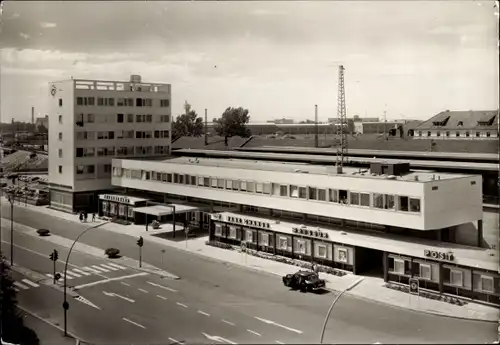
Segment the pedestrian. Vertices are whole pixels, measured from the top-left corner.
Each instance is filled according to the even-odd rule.
[[[81,211],[79,214],[79,218],[80,222],[83,222],[83,214]]]
[[[312,268],[313,268],[314,273],[318,274],[319,272],[319,268],[317,264],[313,264]]]
[[[93,212],[92,215],[92,222],[95,222],[95,212]]]
[[[87,222],[88,216],[88,215],[87,211],[84,211],[84,216],[85,222]]]

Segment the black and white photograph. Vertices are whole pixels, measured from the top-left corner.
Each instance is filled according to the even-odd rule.
[[[500,339],[500,171],[499,2],[490,0],[378,1],[335,0],[277,1],[28,1],[0,0],[0,345],[379,344],[498,344]]]

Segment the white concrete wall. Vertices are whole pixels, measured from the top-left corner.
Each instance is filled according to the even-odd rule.
[[[479,175],[453,179],[439,180],[432,182],[425,182],[424,187],[426,197],[423,203],[425,210],[425,228],[430,229],[438,229],[446,227],[469,223],[481,219],[483,215],[482,204],[482,177]],[[432,190],[433,187],[438,187],[438,190]],[[475,181],[475,185],[470,184]]]
[[[75,171],[74,164],[74,155],[71,149],[74,145],[74,133],[73,129],[74,123],[74,108],[75,104],[73,80],[59,82],[49,83],[47,92],[49,103],[49,124],[48,133],[49,149],[48,153],[49,175],[49,182],[74,187],[74,175]],[[53,84],[57,91],[54,97],[50,93]],[[59,149],[63,149],[63,156],[59,159]],[[59,99],[63,99],[63,105],[59,108]],[[61,164],[63,168],[61,175],[58,169]],[[62,140],[59,140],[59,133],[63,133]],[[62,115],[62,125],[59,121],[59,115]]]

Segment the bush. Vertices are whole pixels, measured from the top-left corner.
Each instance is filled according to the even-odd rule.
[[[40,236],[48,236],[50,232],[48,229],[38,229],[37,232],[39,235]]]
[[[109,248],[105,250],[105,255],[109,256],[107,257],[110,258],[116,258],[120,252],[120,250],[115,248]]]

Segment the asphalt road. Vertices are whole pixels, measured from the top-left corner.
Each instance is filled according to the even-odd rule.
[[[166,246],[148,242],[146,237],[143,253],[143,260],[155,266],[161,267],[161,249],[165,249],[163,269],[180,276],[180,280],[163,280],[151,275],[131,278],[82,288],[78,293],[102,309],[96,309],[80,303],[78,311],[71,305],[71,317],[88,320],[93,326],[82,326],[79,322],[70,324],[78,334],[88,340],[96,334],[103,337],[96,340],[109,343],[107,332],[116,341],[117,337],[131,342],[135,339],[152,342],[164,342],[169,338],[182,341],[206,343],[219,341],[207,339],[202,333],[222,337],[236,343],[295,343],[318,342],[323,321],[334,294],[305,294],[284,289],[279,277],[232,265]],[[405,310],[345,295],[338,302],[331,316],[324,341],[334,343],[484,343],[496,340],[496,325],[491,323],[453,319]],[[41,214],[22,207],[15,207],[15,221],[36,228],[49,228],[52,233],[73,239],[88,226]],[[81,238],[81,242],[104,249],[113,246],[119,248],[122,254],[137,259],[138,251],[135,238],[125,235],[121,236],[101,229],[97,229]],[[16,243],[48,255],[55,246],[40,239],[16,234]],[[20,249],[16,254],[18,264],[32,265],[37,270],[51,270],[50,262],[47,258],[48,266],[34,259]],[[105,263],[106,259],[90,257],[79,254],[72,257],[71,263],[81,267]],[[93,278],[87,277],[75,277],[68,283],[79,285],[93,279],[106,279],[98,276]],[[104,325],[94,327],[94,317],[89,314],[103,314]],[[125,324],[138,335],[139,339],[118,330]],[[135,301],[130,302],[123,298],[107,296],[103,291],[114,293]],[[54,310],[61,310],[59,297]],[[6,207],[2,207],[3,217],[8,216]],[[129,269],[120,274],[125,275],[134,273]],[[8,241],[8,234],[4,231],[3,240]],[[139,324],[145,328],[133,324],[123,318]],[[106,330],[102,336],[103,326]],[[265,323],[271,321],[276,324]]]

